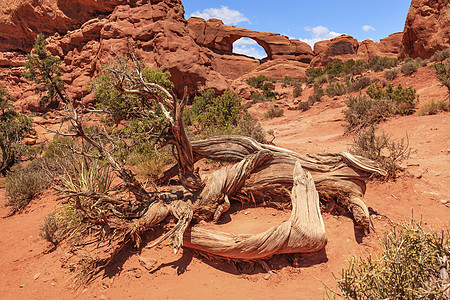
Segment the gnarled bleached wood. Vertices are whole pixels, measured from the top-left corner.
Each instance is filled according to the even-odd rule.
[[[272,159],[261,164],[253,170],[240,191],[231,198],[237,199],[254,198],[260,199],[274,198],[281,191],[286,188],[290,189],[293,184],[292,173],[296,162],[299,161],[304,169],[311,173],[320,194],[329,196],[337,200],[339,204],[353,214],[356,223],[367,228],[370,222],[368,209],[363,199],[366,187],[364,182],[373,174],[386,175],[385,171],[379,168],[376,163],[366,158],[345,152],[337,153],[326,153],[314,155],[301,155],[292,151],[275,146],[262,144],[248,137],[236,136],[223,136],[192,142],[192,149],[196,161],[202,158],[206,158],[221,161],[237,162],[253,153],[264,150],[272,152]],[[163,181],[176,174],[176,166],[166,172]]]
[[[297,162],[293,171],[294,183],[291,196],[292,204],[292,210],[290,219],[277,226],[273,227],[262,233],[258,234],[236,234],[226,233],[202,229],[194,227],[185,233],[184,240],[184,245],[188,247],[221,256],[230,258],[250,260],[264,258],[276,254],[304,252],[313,252],[321,249],[326,245],[327,241],[325,233],[325,227],[321,215],[319,205],[319,197],[317,192],[311,175],[303,170],[300,162]]]

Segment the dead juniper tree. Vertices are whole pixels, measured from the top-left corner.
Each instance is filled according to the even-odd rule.
[[[142,66],[132,51],[130,65],[118,58],[116,65],[108,70],[113,75],[115,88],[122,93],[138,95],[143,103],[155,102],[167,120],[167,127],[159,135],[160,146],[171,146],[177,163],[161,175],[157,182],[161,185],[177,175],[182,187],[177,190],[148,190],[127,167],[125,163],[113,154],[118,142],[104,129],[95,133],[87,132],[85,124],[91,116],[99,111],[73,106],[69,100],[62,111],[56,112],[69,124],[67,131],[48,130],[60,135],[80,138],[96,150],[95,154],[81,153],[85,156],[107,162],[122,182],[119,186],[106,192],[80,190],[61,188],[59,192],[62,198],[71,203],[73,208],[81,213],[85,230],[97,243],[108,250],[102,252],[105,256],[91,264],[97,270],[107,265],[115,255],[126,245],[132,243],[139,247],[144,233],[171,217],[176,219],[176,224],[147,247],[152,247],[168,239],[172,241],[175,253],[182,245],[224,257],[249,260],[267,257],[275,254],[299,252],[313,252],[322,249],[327,241],[319,204],[319,197],[326,202],[334,202],[352,215],[356,224],[369,229],[370,216],[363,199],[366,179],[373,174],[385,175],[384,171],[380,169],[370,160],[347,153],[329,153],[305,156],[286,149],[259,143],[249,137],[235,136],[225,136],[190,142],[183,123],[183,110],[187,103],[187,92],[181,101],[160,85],[144,80],[142,73]],[[259,203],[263,201],[290,203],[292,212],[289,220],[262,233],[254,235],[244,234],[232,234],[198,228],[196,224],[200,221],[217,221],[223,213],[229,209],[232,201],[251,202]],[[232,163],[209,174],[200,174],[194,163],[203,158]],[[151,116],[151,106],[143,106]]]

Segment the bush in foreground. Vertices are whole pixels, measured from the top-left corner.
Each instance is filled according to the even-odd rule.
[[[418,224],[412,221],[398,224],[391,224],[391,230],[380,240],[381,252],[378,259],[370,257],[364,258],[352,258],[349,262],[349,267],[341,273],[339,277],[335,279],[340,291],[327,291],[329,299],[338,296],[348,299],[448,299],[448,292],[444,292],[448,284],[441,278],[440,267],[446,259],[450,258],[450,243],[448,229],[439,233],[434,232],[428,233]]]

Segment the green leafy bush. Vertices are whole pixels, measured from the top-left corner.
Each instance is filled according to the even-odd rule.
[[[345,94],[347,91],[346,87],[344,84],[337,82],[331,82],[326,88],[325,93],[330,97],[339,96]]]
[[[378,162],[379,166],[388,172],[387,178],[394,178],[397,176],[398,172],[402,170],[400,166],[401,162],[408,158],[410,154],[410,150],[407,139],[393,140],[391,137],[384,133],[377,135],[375,131],[375,127],[371,125],[367,129],[359,131],[355,136],[352,144],[349,149],[350,152],[354,154],[366,157],[374,161]]]
[[[264,118],[269,119],[275,118],[283,116],[284,112],[284,110],[280,108],[273,106],[271,106],[264,114]]]
[[[411,87],[404,89],[400,83],[394,90],[392,83],[390,84],[384,90],[379,84],[373,84],[366,90],[366,94],[373,99],[379,100],[383,99],[391,101],[395,104],[394,114],[398,114],[405,115],[412,113],[418,101],[418,95],[416,94],[416,90]]]
[[[418,114],[421,116],[426,115],[434,115],[436,114],[440,111],[446,111],[446,112],[450,111],[450,104],[444,100],[439,101],[435,101],[434,99],[427,103],[420,109]]]
[[[275,85],[271,82],[267,82],[265,83],[264,83],[261,89],[265,98],[269,100],[273,100],[276,98],[277,94],[275,91]]]
[[[321,68],[308,68],[306,71],[306,82],[309,84],[311,84],[315,82],[316,78],[317,78],[326,74],[326,72]]]
[[[329,298],[338,296],[349,299],[446,299],[444,292],[446,284],[440,277],[439,267],[446,258],[450,257],[449,235],[448,230],[438,233],[425,231],[420,224],[411,221],[406,223],[391,223],[391,230],[380,240],[381,252],[378,258],[358,258],[354,257],[349,262],[349,267],[341,273],[339,277],[335,278],[340,291],[328,293]]]

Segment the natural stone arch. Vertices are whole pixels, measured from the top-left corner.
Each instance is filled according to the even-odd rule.
[[[231,47],[230,52],[233,53],[233,44],[237,41],[242,38],[248,38],[254,40],[257,44],[263,48],[266,54],[267,55],[265,59],[270,60],[272,59],[272,50],[269,44],[266,42],[262,40],[255,37],[253,37],[249,35],[237,35],[231,34],[233,35],[230,35],[229,39]]]

